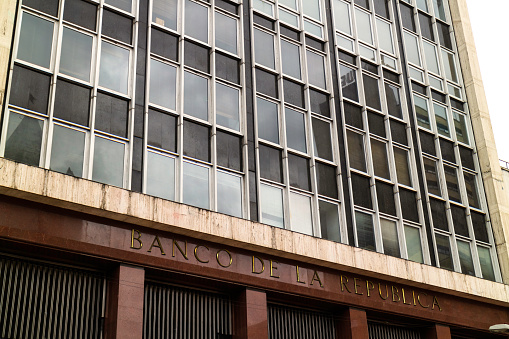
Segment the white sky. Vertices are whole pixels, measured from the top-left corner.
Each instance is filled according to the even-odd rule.
[[[499,158],[509,162],[509,63],[507,59],[509,55],[508,35],[509,31],[509,0],[466,0],[470,17],[485,90]]]

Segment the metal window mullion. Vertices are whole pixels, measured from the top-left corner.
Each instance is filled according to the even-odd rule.
[[[209,50],[210,56],[210,80],[209,78],[210,101],[209,105],[210,109],[210,113],[209,122],[211,122],[210,153],[210,160],[212,164],[211,169],[209,187],[209,207],[214,211],[218,211],[217,196],[217,108],[217,103],[218,99],[216,93],[216,88],[217,84],[216,79],[216,64],[215,60],[216,55],[215,34],[215,14],[214,7],[215,1],[213,0],[210,7],[208,7],[209,19],[209,44],[212,48]],[[239,130],[241,125],[241,112],[239,106]],[[241,95],[241,91],[239,90],[238,94]]]

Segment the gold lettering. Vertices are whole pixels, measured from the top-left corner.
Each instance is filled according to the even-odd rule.
[[[174,257],[176,256],[175,251],[175,247],[177,247],[177,248],[182,255],[186,260],[188,260],[187,251],[187,241],[184,242],[185,246],[185,248],[184,252],[176,240],[173,240],[172,249],[172,257]]]
[[[373,290],[375,286],[374,283],[368,280],[366,282],[367,297],[370,297],[370,291]],[[370,287],[371,285],[371,289]]]
[[[162,255],[165,255],[165,253],[163,249],[162,245],[157,235],[156,235],[152,243],[152,244],[149,249],[148,252],[151,252],[152,248],[155,247],[159,248],[161,252]],[[157,241],[157,245],[155,244]]]
[[[224,249],[221,250],[220,250],[216,253],[216,257],[218,264],[222,267],[227,268],[231,266],[233,260],[231,254],[228,250]],[[225,252],[229,257],[229,263],[227,265],[223,265],[220,260],[219,258],[219,254],[222,252]]]
[[[424,308],[429,308],[429,304],[427,305],[423,305],[421,301],[421,294],[418,294],[417,296],[417,300],[420,306]],[[426,293],[422,293],[422,295],[427,296],[427,294]]]
[[[362,291],[360,294],[358,291],[358,287],[360,287],[360,286],[357,282],[357,281],[361,281],[362,280],[358,278],[354,278],[354,288],[355,294],[362,295],[363,295]]]
[[[264,272],[265,268],[264,261],[260,258],[258,256],[254,256],[253,254],[252,259],[252,273],[256,274],[260,274]],[[260,262],[262,266],[260,271],[256,271],[255,266],[255,258]]]
[[[313,284],[314,281],[318,281],[320,285],[320,287],[324,288],[323,287],[323,285],[320,279],[317,271],[315,270],[312,278],[311,281],[310,285],[314,285]]]
[[[278,269],[278,267],[273,265],[275,264],[273,263],[279,264],[279,262],[271,260],[270,261],[270,277],[279,278],[279,276],[274,275],[274,271]]]
[[[350,293],[351,293],[347,285],[348,281],[348,278],[345,276],[341,275],[340,278],[341,289],[342,293],[345,289]]]
[[[442,311],[442,309],[439,304],[438,301],[437,297],[435,296],[433,296],[432,311],[435,307],[435,305],[438,306],[439,311]]]
[[[392,301],[395,302],[399,302],[400,300],[399,292],[397,287],[393,286],[391,286],[392,294]],[[397,301],[396,299],[397,296]]]
[[[132,228],[131,239],[131,247],[129,248],[136,249],[141,249],[143,246],[143,244],[141,240],[141,232],[137,230],[133,229]],[[136,248],[134,245],[134,241],[136,240],[138,242],[138,246]],[[136,232],[138,236],[135,238],[135,232]]]
[[[403,301],[403,303],[407,305],[411,305],[411,303],[406,303],[405,292],[404,288],[401,288],[402,295]]]
[[[412,289],[413,304],[415,306],[416,306],[416,302],[415,293]]]
[[[299,267],[297,264],[296,266],[297,282],[300,283],[305,284],[305,282],[300,280],[300,276]]]
[[[385,285],[386,293],[385,299],[382,295],[382,291],[380,282],[379,284],[378,282],[378,288],[379,294],[381,298],[381,299],[386,300],[387,300],[388,296],[388,289],[387,285]]]
[[[209,263],[209,260],[205,261],[200,259],[200,257],[199,257],[197,252],[199,247],[202,247],[207,249],[208,252],[209,250],[210,249],[206,246],[201,245],[197,245],[194,249],[194,255],[198,262],[203,263]],[[177,245],[178,247],[178,244]]]

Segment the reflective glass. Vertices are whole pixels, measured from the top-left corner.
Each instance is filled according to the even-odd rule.
[[[30,14],[24,12],[22,16],[22,22],[19,37],[19,41],[17,53],[17,58],[44,67],[49,68],[50,64],[53,35],[53,23]]]
[[[400,97],[399,92],[399,88],[388,83],[385,83],[385,89],[387,106],[389,114],[398,118],[402,119],[402,110]]]
[[[444,4],[444,0],[433,0],[433,4],[434,8],[435,16],[440,19],[444,21],[446,21],[446,18]]]
[[[273,69],[275,68],[274,47],[274,36],[257,29],[254,29],[254,35],[255,61],[260,64]]]
[[[357,81],[356,74],[356,70],[341,64],[340,65],[341,81],[342,93],[344,97],[358,102]]]
[[[209,195],[209,168],[185,162],[183,164],[183,203],[201,208],[208,209],[210,208]]]
[[[258,132],[258,137],[275,143],[279,143],[279,134],[278,111],[278,105],[276,104],[260,98],[257,98],[257,110]]]
[[[185,34],[206,43],[208,42],[208,8],[190,0],[186,0],[185,5]]]
[[[34,166],[39,166],[44,121],[23,115],[11,112],[9,116],[9,120],[5,145],[4,157],[15,161]]]
[[[228,16],[222,14],[216,11],[215,16],[215,41],[216,47],[225,50],[234,54],[237,54],[237,20]]]
[[[390,179],[390,175],[389,171],[386,146],[384,142],[379,141],[375,139],[371,139],[371,148],[373,160],[374,173],[375,175],[386,179]]]
[[[314,148],[315,156],[316,156],[332,161],[333,159],[331,139],[330,124],[322,120],[312,118]]]
[[[149,97],[151,103],[165,107],[172,110],[176,110],[176,67],[151,59],[150,62],[150,84]]]
[[[428,12],[428,8],[427,5],[426,0],[416,0],[417,6],[420,9],[426,12]]]
[[[409,67],[409,73],[410,77],[419,81],[421,82],[425,81],[423,79],[423,72],[412,67]]]
[[[383,244],[385,254],[396,257],[400,257],[400,251],[396,223],[393,221],[385,219],[380,219],[380,223],[381,227]]]
[[[433,108],[434,110],[438,133],[445,136],[450,137],[450,132],[448,122],[447,112],[447,108],[443,106],[433,103]]]
[[[289,7],[295,10],[297,10],[297,5],[296,0],[280,0],[279,3],[279,5],[284,5]]]
[[[122,187],[123,185],[124,163],[124,158],[125,146],[124,144],[100,137],[95,137],[95,144],[93,164],[92,180],[111,185]]]
[[[359,39],[367,43],[372,44],[373,44],[373,40],[372,36],[371,25],[370,15],[367,13],[356,8],[355,10],[356,18],[357,32]]]
[[[305,125],[304,120],[304,114],[288,108],[286,108],[285,113],[286,127],[287,141],[288,147],[298,150],[302,152],[307,152],[306,145]]]
[[[357,231],[357,235],[358,247],[374,251],[376,250],[375,238],[374,233],[372,216],[373,215],[359,212],[356,211],[355,214],[356,227]]]
[[[52,146],[50,168],[52,170],[77,177],[82,177],[83,171],[83,162],[85,143],[85,133],[75,130],[63,127],[59,125],[54,125]]]
[[[392,68],[393,70],[397,70],[396,60],[392,58],[385,55],[381,54],[381,61],[382,65]]]
[[[425,41],[423,41],[423,48],[426,61],[426,65],[428,70],[436,74],[440,74],[439,66],[436,54],[436,46]]]
[[[430,129],[431,129],[428,110],[427,100],[418,96],[414,95],[415,113],[416,111],[418,125],[425,128]]]
[[[264,144],[259,144],[259,155],[260,173],[260,177],[274,181],[279,182],[283,182],[282,169],[282,162],[281,151],[277,149],[263,145]]]
[[[239,131],[240,127],[239,114],[239,90],[234,88],[217,83],[216,88],[216,121],[219,125]]]
[[[448,53],[447,51],[443,50],[442,51],[442,57],[446,74],[446,78],[449,80],[454,82],[458,82],[458,77],[456,71],[455,63],[454,58],[454,54]]]
[[[391,25],[383,20],[377,19],[376,21],[377,25],[378,37],[379,44],[381,49],[392,54],[394,53],[393,42],[392,38]]]
[[[341,241],[340,225],[339,220],[338,207],[336,204],[330,203],[319,199],[319,209],[320,219],[321,233],[321,237],[325,239],[337,242]]]
[[[363,135],[347,130],[348,150],[350,163],[350,167],[366,172],[366,164],[364,155],[365,153],[364,148]]]
[[[59,72],[86,81],[90,81],[90,76],[91,60],[93,40],[92,36],[86,35],[70,29],[64,26],[62,40],[62,45]]]
[[[477,247],[479,258],[482,274],[484,279],[495,281],[495,276],[492,262],[490,250],[489,249],[485,247],[477,246]]]
[[[147,152],[147,168],[146,193],[149,195],[155,196],[169,200],[175,200],[175,159],[171,157],[166,156],[152,152]]]
[[[378,84],[378,80],[367,75],[363,74],[363,78],[364,90],[366,105],[377,110],[381,110],[380,95]]]
[[[218,212],[226,214],[237,217],[242,217],[242,181],[241,177],[232,175],[223,172],[217,171],[217,206]]]
[[[351,35],[352,34],[351,30],[350,19],[349,4],[339,0],[334,0],[334,10],[335,24],[336,28],[344,33]]]
[[[408,151],[395,147],[394,148],[394,155],[398,182],[403,185],[412,186],[409,166],[408,161]]]
[[[457,140],[466,144],[469,144],[468,131],[467,132],[466,118],[464,115],[453,111],[453,116],[456,134]]]
[[[252,3],[253,8],[260,11],[272,17],[273,15],[273,5],[267,2],[260,0],[253,0],[253,5]]]
[[[282,189],[271,186],[263,184],[260,184],[260,190],[261,218],[261,222],[269,225],[284,228],[283,205],[283,194]]]
[[[438,175],[437,174],[436,161],[432,160],[428,158],[423,158],[424,167],[427,185],[428,189],[428,193],[433,194],[440,196],[441,196],[440,184]]]
[[[324,57],[308,50],[306,51],[308,71],[308,79],[309,83],[318,87],[322,88],[326,88],[325,72],[324,63]]]
[[[458,252],[460,261],[461,269],[462,273],[470,275],[475,276],[474,266],[473,264],[471,251],[470,247],[470,243],[458,240],[457,243]]]
[[[208,120],[208,79],[194,74],[189,72],[184,72],[184,113],[204,120]]]
[[[132,0],[105,0],[106,3],[111,5],[128,12],[131,12],[132,8]]]
[[[303,12],[304,14],[313,18],[317,20],[317,21],[321,21],[320,4],[320,0],[305,0],[302,2],[303,6]]]
[[[435,235],[436,243],[436,248],[440,265],[440,267],[450,270],[454,270],[450,245],[449,239],[450,238],[442,235],[437,234]]]
[[[128,90],[129,60],[129,50],[125,49],[103,41],[101,45],[101,57],[100,66],[99,85],[122,93],[127,94]]]
[[[284,40],[281,40],[282,69],[284,74],[300,79],[301,79],[300,49],[299,46],[288,42]]]
[[[54,117],[76,123],[85,126],[89,126],[90,98],[91,100],[91,89],[86,87],[76,85],[73,83],[58,79],[57,81],[54,108]]]
[[[312,34],[313,34],[321,38],[322,38],[322,26],[316,24],[307,20],[304,20],[304,30],[309,33]]]
[[[409,61],[419,66],[421,66],[421,62],[420,60],[418,42],[417,37],[405,31],[404,33],[404,37],[407,56]]]
[[[446,181],[447,186],[450,200],[453,200],[461,203],[460,189],[459,188],[456,168],[449,166],[444,165],[444,169]]]
[[[429,82],[431,87],[435,88],[441,91],[443,90],[443,84],[441,80],[430,75],[428,75]]]
[[[337,43],[339,47],[343,48],[352,52],[353,52],[353,41],[344,37],[341,35],[337,34],[336,37]]]
[[[415,262],[423,263],[422,247],[421,242],[420,236],[420,232],[418,228],[407,226],[404,227],[405,232],[406,246],[407,247],[408,259]]]
[[[177,6],[178,0],[153,0],[152,17],[152,21],[157,24],[164,26],[171,29],[176,30],[177,28]]]
[[[51,78],[49,75],[34,71],[24,67],[14,65],[11,86],[12,87],[9,100],[9,104],[18,106],[41,113],[46,114],[47,112]]]
[[[365,46],[359,44],[359,54],[363,57],[369,60],[376,62],[376,52],[372,49]]]
[[[283,22],[296,27],[299,27],[299,17],[287,11],[280,9],[279,10],[279,20]],[[281,4],[281,2],[278,3]]]
[[[312,224],[311,207],[311,198],[303,195],[291,192],[290,195],[290,218],[291,230],[297,232],[306,234],[311,235],[313,234]]]

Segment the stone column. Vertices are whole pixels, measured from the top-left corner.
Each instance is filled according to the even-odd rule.
[[[245,289],[237,299],[235,304],[234,325],[234,339],[268,339],[267,305],[267,301],[265,292],[248,289]]]
[[[451,335],[450,328],[447,326],[436,324],[433,327],[427,330],[424,336],[424,339],[451,339]]]
[[[369,337],[367,319],[366,312],[363,310],[352,308],[350,308],[339,314],[336,324],[336,335],[338,339],[368,339]]]

